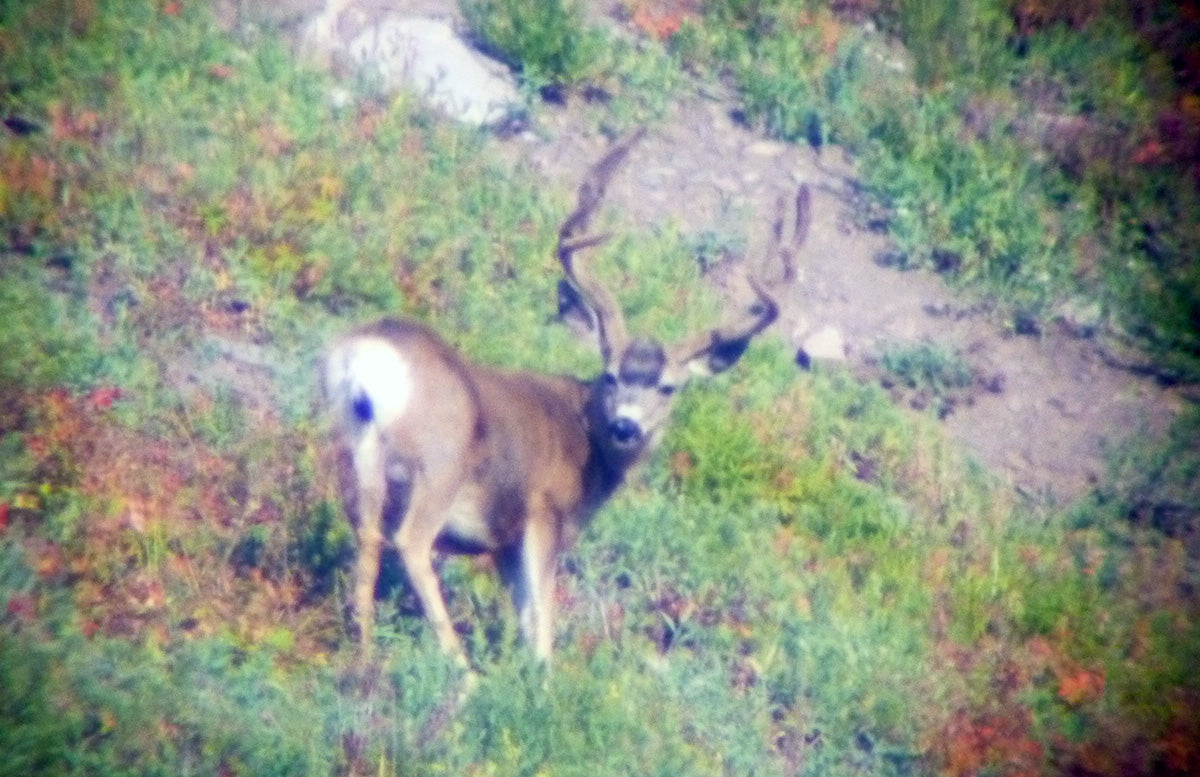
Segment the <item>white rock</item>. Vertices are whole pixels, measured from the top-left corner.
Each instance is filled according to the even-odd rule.
[[[845,341],[839,330],[834,325],[826,325],[804,338],[801,345],[801,350],[811,360],[838,361],[845,361],[847,357],[847,349]]]
[[[408,88],[415,91],[434,108],[461,122],[477,125],[489,124],[503,119],[521,99],[512,82],[502,74],[498,65],[465,44],[447,23],[430,19],[389,17],[353,38],[347,46],[348,60],[368,74],[380,77],[385,88]]]
[[[342,49],[339,37],[339,22],[348,4],[348,0],[328,0],[320,12],[312,17],[304,26],[299,36],[297,50],[301,56],[327,67],[332,63],[335,53]]]
[[[344,0],[331,0],[322,12],[313,17],[300,35],[299,51],[310,59],[326,65],[336,62],[349,66],[370,79],[377,79],[384,91],[413,90],[431,107],[458,121],[474,125],[486,125],[505,119],[522,100],[506,68],[470,47],[458,35],[447,21],[387,14],[371,21]]]
[[[778,156],[788,149],[786,145],[780,142],[768,140],[762,140],[749,144],[746,149],[747,153],[753,156],[764,157],[773,157]]]

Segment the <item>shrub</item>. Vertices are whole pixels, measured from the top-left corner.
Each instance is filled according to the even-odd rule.
[[[589,28],[584,17],[583,4],[577,0],[546,0],[542,2],[526,2],[522,0],[467,0],[462,5],[462,11],[468,25],[483,47],[520,73],[527,84],[536,89],[577,87],[591,77],[600,54],[601,42],[597,33]]]

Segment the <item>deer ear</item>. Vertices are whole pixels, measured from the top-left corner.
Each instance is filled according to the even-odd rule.
[[[708,377],[724,372],[736,364],[748,348],[752,336],[747,336],[724,340],[714,338],[709,346],[689,357],[686,361],[686,365],[691,373],[699,376]]]
[[[599,345],[600,330],[596,314],[575,286],[565,280],[558,280],[558,310],[556,319],[565,325],[578,338]]]

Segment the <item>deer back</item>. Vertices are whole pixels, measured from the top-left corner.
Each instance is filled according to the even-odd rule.
[[[469,361],[426,326],[412,321],[385,319],[350,332],[331,349],[327,367],[327,394],[339,412],[343,433],[352,444],[368,435],[379,435],[388,481],[409,481],[419,471],[424,478],[456,483],[457,499],[446,526],[448,533],[479,550],[497,550],[518,541],[529,499],[541,499],[562,519],[577,513],[589,488],[586,480],[592,455],[588,424],[590,388],[576,379],[494,368]]]

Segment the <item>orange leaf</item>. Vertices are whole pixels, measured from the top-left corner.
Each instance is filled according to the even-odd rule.
[[[57,576],[62,570],[64,566],[63,554],[56,544],[46,542],[35,559],[33,564],[34,570],[39,577],[46,578]]]
[[[109,409],[113,406],[114,402],[122,398],[122,392],[120,388],[114,387],[102,387],[93,390],[88,397],[88,402],[93,410],[105,410]]]
[[[1103,695],[1105,686],[1105,675],[1103,669],[1098,670],[1080,670],[1061,678],[1058,691],[1059,697],[1068,703],[1075,706],[1099,699]]]
[[[54,195],[57,167],[53,161],[40,156],[24,157],[7,156],[0,161],[0,173],[10,191],[29,194],[41,200],[50,200]]]
[[[670,465],[671,473],[674,478],[682,480],[688,477],[694,470],[696,465],[694,460],[688,452],[684,451],[676,451],[670,458]]]
[[[1145,142],[1134,151],[1131,160],[1134,164],[1143,165],[1155,163],[1161,161],[1164,153],[1164,147],[1158,140],[1152,139]]]
[[[75,110],[60,103],[50,106],[51,126],[52,135],[57,139],[84,139],[94,136],[99,130],[100,118],[96,112],[88,110]]]
[[[23,620],[32,620],[36,613],[36,604],[32,596],[28,594],[15,594],[10,597],[8,602],[7,609],[8,614],[15,616]]]
[[[697,16],[699,4],[693,0],[641,0],[634,5],[630,18],[631,23],[638,29],[659,40],[665,40],[677,33],[685,20]]]
[[[842,34],[841,26],[836,19],[829,17],[822,17],[816,24],[820,36],[822,51],[828,56],[832,56],[836,53]]]
[[[658,40],[664,40],[677,33],[682,24],[682,16],[664,12],[656,12],[645,9],[639,9],[634,12],[632,19],[634,25]]]

